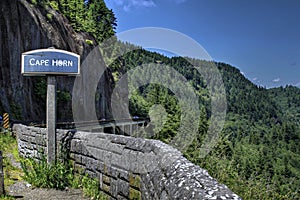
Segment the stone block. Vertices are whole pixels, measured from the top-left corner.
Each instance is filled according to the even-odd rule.
[[[116,181],[117,191],[118,191],[117,193],[122,195],[123,196],[128,197],[129,195],[129,187],[130,189],[129,183],[120,179],[119,179],[117,180]]]
[[[123,197],[125,196],[117,195],[117,199],[120,200],[128,200],[128,198]]]
[[[82,165],[83,164],[82,160],[82,156],[78,154],[73,153],[70,155],[73,155],[73,158],[75,162]]]
[[[119,176],[117,177],[125,181],[129,181],[129,172],[121,169],[117,170],[119,171]]]

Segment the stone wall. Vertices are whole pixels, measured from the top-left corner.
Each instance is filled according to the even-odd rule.
[[[63,144],[68,147],[69,156],[74,162],[76,168],[81,167],[92,176],[99,179],[101,189],[113,199],[145,199],[147,200],[156,199],[241,199],[237,195],[230,191],[226,186],[219,183],[207,173],[207,171],[193,164],[183,157],[181,153],[175,149],[159,141],[100,133],[76,132],[69,132],[65,130],[57,130],[57,140],[59,144]],[[17,134],[19,151],[20,155],[26,157],[38,157],[40,151],[44,152],[46,148],[46,129],[32,127],[28,127],[23,125],[13,125],[13,131]],[[61,145],[58,145],[58,153]]]

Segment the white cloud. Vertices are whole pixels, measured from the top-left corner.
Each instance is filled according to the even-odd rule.
[[[256,77],[255,77],[251,80],[256,81],[259,79]]]
[[[295,84],[296,87],[300,87],[300,82],[299,82]]]
[[[186,2],[188,0],[168,0],[171,2],[175,2],[176,4],[180,4]]]
[[[274,79],[271,81],[277,83],[281,81],[281,79],[279,78],[275,78],[277,79]]]
[[[117,6],[122,7],[123,10],[127,12],[131,11],[135,9],[148,8],[155,7],[158,5],[154,2],[158,2],[158,0],[105,0],[108,2]],[[181,4],[186,2],[188,0],[164,0],[172,4]]]
[[[112,0],[113,3],[117,6],[118,6],[122,7],[124,11],[128,12],[134,9],[141,8],[146,8],[155,7],[156,5],[154,1],[152,0]]]

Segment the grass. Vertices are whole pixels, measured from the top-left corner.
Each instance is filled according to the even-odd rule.
[[[24,174],[24,179],[31,184],[39,188],[51,188],[60,189],[62,190],[70,186],[71,181],[74,179],[74,173],[72,169],[66,166],[62,163],[57,162],[54,164],[48,165],[46,160],[44,157],[41,161],[37,161],[33,159],[26,159],[21,162],[21,165],[25,175]]]
[[[57,161],[51,165],[47,164],[45,157],[39,161],[32,159],[27,159],[21,162],[24,173],[25,174],[24,179],[34,186],[41,188],[53,188],[62,190],[69,187],[74,188],[79,188],[83,190],[84,195],[89,197],[95,200],[104,200],[108,198],[102,193],[99,187],[99,181],[91,178],[86,174],[76,175],[71,163],[64,163]]]
[[[3,164],[4,170],[3,168],[4,174],[4,183],[5,189],[9,186],[20,180],[22,180],[23,173],[21,169],[16,167],[11,164],[11,161],[8,155],[11,154],[18,163],[20,160],[18,153],[17,143],[15,138],[13,137],[11,132],[10,131],[6,131],[4,132],[0,132],[0,150],[2,151],[3,155]],[[6,200],[15,199],[12,197],[7,196],[9,195],[2,195],[0,198],[2,200]]]
[[[0,198],[0,200],[13,200],[16,199],[7,195],[1,195]]]
[[[5,177],[5,186],[7,187],[13,184],[17,181],[23,179],[21,178],[23,174],[22,170],[16,167],[11,164],[11,161],[8,155],[11,154],[15,158],[16,162],[19,162],[20,160],[18,153],[17,144],[16,140],[9,131],[5,133],[0,133],[0,149],[3,153],[3,161]]]

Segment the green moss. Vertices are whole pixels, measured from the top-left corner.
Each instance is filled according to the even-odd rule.
[[[107,176],[103,175],[103,182],[107,184],[110,184],[110,178]]]
[[[103,191],[107,192],[108,194],[110,191],[110,187],[109,186],[104,184],[103,187]]]
[[[104,163],[104,170],[103,168],[104,174],[108,175],[108,170],[106,165]]]
[[[129,182],[130,186],[135,188],[140,189],[140,186],[141,180],[140,176],[136,175],[130,174],[129,178]]]
[[[92,40],[87,39],[85,40],[86,44],[93,46],[92,45],[94,44]]]
[[[130,190],[129,193],[129,199],[134,200],[140,200],[141,198],[141,192],[137,190],[138,189],[140,189],[141,179],[139,175],[130,174],[129,177]],[[135,187],[136,189],[134,189]]]
[[[140,200],[141,198],[141,192],[132,188],[130,188],[129,193],[129,199],[132,200]]]
[[[52,21],[53,17],[54,16],[50,13],[46,13],[48,14],[46,16],[49,21]]]

